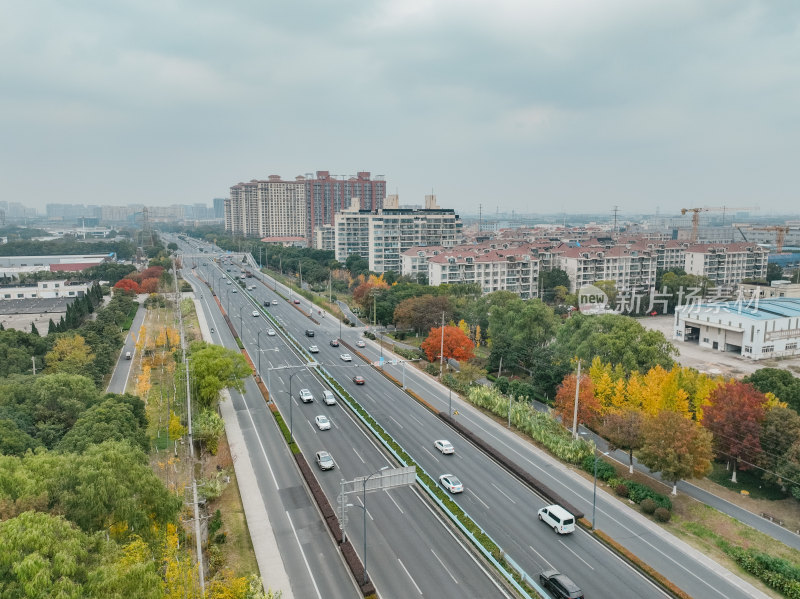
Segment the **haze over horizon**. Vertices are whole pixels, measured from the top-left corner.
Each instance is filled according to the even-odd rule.
[[[430,0],[291,4],[124,1],[73,4],[11,0],[4,5],[0,27],[0,138],[0,200],[23,202],[42,211],[47,203],[122,204],[209,203],[237,182],[278,174],[288,180],[320,169],[347,176],[362,170],[386,177],[388,193],[399,193],[401,204],[422,204],[424,194],[435,193],[441,206],[476,215],[480,203],[486,213],[609,213],[616,204],[622,213],[677,214],[682,206],[760,207],[762,212],[796,212],[800,90],[800,4],[789,1],[694,2],[684,0],[643,3],[632,0],[557,2]]]

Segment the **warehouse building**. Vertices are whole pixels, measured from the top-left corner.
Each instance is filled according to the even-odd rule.
[[[676,309],[673,338],[677,341],[696,344],[712,351],[734,353],[753,360],[800,355],[800,298],[780,298],[760,299],[756,298],[737,301],[689,304]]]

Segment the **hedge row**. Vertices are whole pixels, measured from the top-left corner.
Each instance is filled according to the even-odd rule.
[[[672,503],[668,496],[657,492],[648,486],[618,475],[615,468],[603,459],[598,457],[597,466],[597,478],[606,482],[611,488],[615,488],[621,485],[627,486],[628,493],[627,497],[639,505],[645,498],[650,498],[658,507],[662,507],[668,510],[672,510]],[[587,455],[583,460],[581,464],[582,469],[590,474],[594,474],[594,455]]]
[[[756,550],[733,545],[723,539],[717,539],[716,544],[728,555],[734,559],[739,566],[749,573],[755,576],[767,585],[790,599],[800,599],[800,569],[784,559],[770,556]]]

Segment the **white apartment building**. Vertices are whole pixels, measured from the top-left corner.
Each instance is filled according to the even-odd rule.
[[[225,200],[225,226],[226,230],[247,236],[266,238],[283,237],[305,237],[306,229],[306,206],[304,177],[300,176],[293,181],[283,181],[280,176],[272,175],[266,180],[253,180],[247,183],[240,183],[230,188],[230,197]]]
[[[401,253],[415,246],[438,246],[451,247],[460,241],[462,222],[454,210],[439,208],[433,195],[426,196],[424,209],[400,208],[397,195],[389,195],[384,202],[384,207],[374,212],[360,210],[358,198],[353,198],[350,207],[335,215],[335,245],[336,259],[342,263],[353,253],[369,260],[369,269],[378,273],[392,271],[401,272]]]
[[[768,250],[753,243],[740,242],[725,244],[695,244],[685,249],[685,256],[684,269],[687,273],[707,277],[718,287],[733,287],[745,279],[764,279],[766,275],[768,256]]]
[[[335,251],[335,228],[331,225],[323,225],[313,230],[312,241],[312,247],[315,249]]]
[[[437,286],[444,283],[455,284],[479,283],[484,294],[502,290],[514,292],[523,299],[538,297],[539,262],[535,254],[526,248],[500,249],[482,250],[478,248],[461,248],[466,251],[451,250],[442,252],[427,258],[429,284]]]
[[[609,247],[573,247],[566,249],[555,258],[556,266],[567,272],[570,282],[570,292],[574,293],[582,286],[592,284],[597,281],[606,280],[614,281],[617,290],[621,292],[642,292],[650,290],[655,284],[656,276],[656,260],[651,250],[638,244],[628,244]]]
[[[736,353],[743,357],[755,360],[785,356],[800,356],[800,298],[775,298],[769,299],[687,305],[675,310],[673,339],[695,344],[713,351]]]
[[[401,274],[416,280],[420,274],[428,276],[428,260],[432,257],[438,255],[447,249],[442,246],[427,246],[421,247],[417,246],[404,251],[401,255]],[[452,247],[452,251],[456,251],[463,246]]]

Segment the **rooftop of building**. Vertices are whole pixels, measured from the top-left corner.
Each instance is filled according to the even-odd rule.
[[[743,317],[755,320],[765,321],[780,318],[800,317],[800,298],[787,298],[754,299],[750,300],[746,298],[740,301],[732,301],[713,303],[688,304],[677,309],[684,312],[689,311],[721,313]]]

